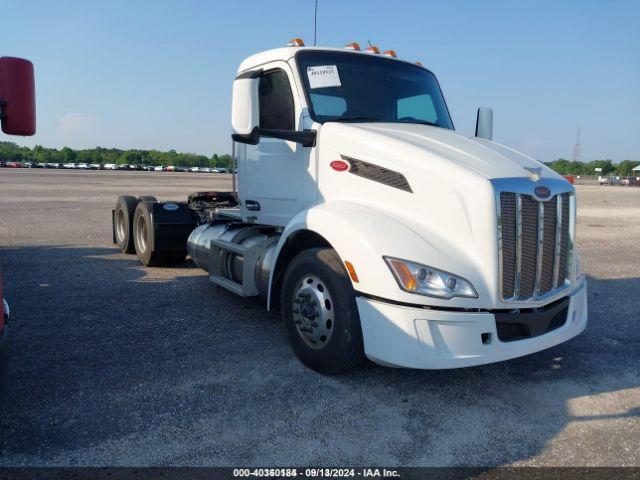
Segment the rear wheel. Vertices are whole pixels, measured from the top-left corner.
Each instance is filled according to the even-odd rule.
[[[114,230],[116,243],[123,253],[135,253],[135,249],[133,237],[133,220],[134,214],[138,200],[132,196],[120,196],[117,200],[114,215]]]
[[[163,264],[165,260],[165,252],[158,252],[153,250],[154,245],[153,234],[153,225],[149,209],[146,202],[141,202],[137,205],[133,219],[133,234],[136,254],[142,263],[146,266],[159,266]]]
[[[285,272],[281,293],[281,304],[282,314],[293,350],[305,365],[321,373],[332,374],[344,372],[354,368],[364,360],[364,351],[361,327],[353,287],[341,260],[333,249],[320,248],[304,251],[295,257]]]

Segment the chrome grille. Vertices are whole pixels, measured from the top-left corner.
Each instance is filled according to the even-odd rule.
[[[540,201],[531,195],[502,191],[499,196],[499,235],[501,286],[501,293],[504,300],[518,301],[537,299],[563,286],[568,277],[570,259],[571,237],[570,207],[571,193],[558,194],[545,201]]]

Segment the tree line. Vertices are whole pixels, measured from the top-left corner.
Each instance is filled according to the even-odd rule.
[[[190,153],[180,153],[173,150],[166,151],[130,149],[126,150],[98,147],[91,149],[77,150],[66,147],[61,149],[47,148],[38,145],[32,148],[19,146],[12,142],[0,142],[0,160],[21,162],[25,161],[47,163],[130,164],[194,167],[227,168],[231,167],[231,156],[227,154],[219,155],[214,153],[211,157]],[[561,158],[545,164],[562,175],[617,175],[623,177],[634,175],[633,168],[640,165],[640,161],[634,160],[624,160],[616,164],[611,160],[596,160],[589,162],[577,162]],[[601,172],[596,172],[594,168],[602,168]]]
[[[66,147],[61,149],[49,148],[38,145],[32,148],[20,146],[12,142],[0,142],[0,161],[52,163],[120,164],[166,166],[225,168],[231,167],[231,156],[227,154],[214,154],[210,157],[192,153],[181,153],[174,150],[164,151],[130,149],[126,150],[98,147],[90,149],[77,150]]]
[[[634,160],[624,160],[616,164],[611,159],[603,160],[596,160],[589,162],[582,162],[572,161],[560,158],[552,162],[545,162],[545,164],[557,172],[563,175],[616,175],[621,177],[634,176],[640,176],[640,173],[632,172],[632,169],[640,165],[640,161]],[[596,171],[595,168],[601,168],[601,171]]]

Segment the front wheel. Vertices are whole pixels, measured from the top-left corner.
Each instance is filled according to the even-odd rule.
[[[351,370],[361,363],[364,358],[364,350],[360,320],[355,299],[355,292],[343,264],[335,250],[327,248],[318,248],[305,251],[296,256],[286,270],[281,291],[281,308],[283,318],[293,350],[302,362],[310,368],[324,374],[336,374]]]

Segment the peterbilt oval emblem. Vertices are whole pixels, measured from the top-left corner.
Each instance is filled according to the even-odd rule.
[[[173,203],[166,203],[168,204],[164,204],[163,207],[166,211],[174,211],[178,210],[179,206],[177,204]]]
[[[330,163],[331,168],[335,170],[340,172],[348,170],[350,166],[347,162],[340,160],[335,160]]]
[[[537,186],[534,190],[535,195],[539,198],[544,199],[549,198],[551,194],[551,192],[549,188],[545,186]]]

